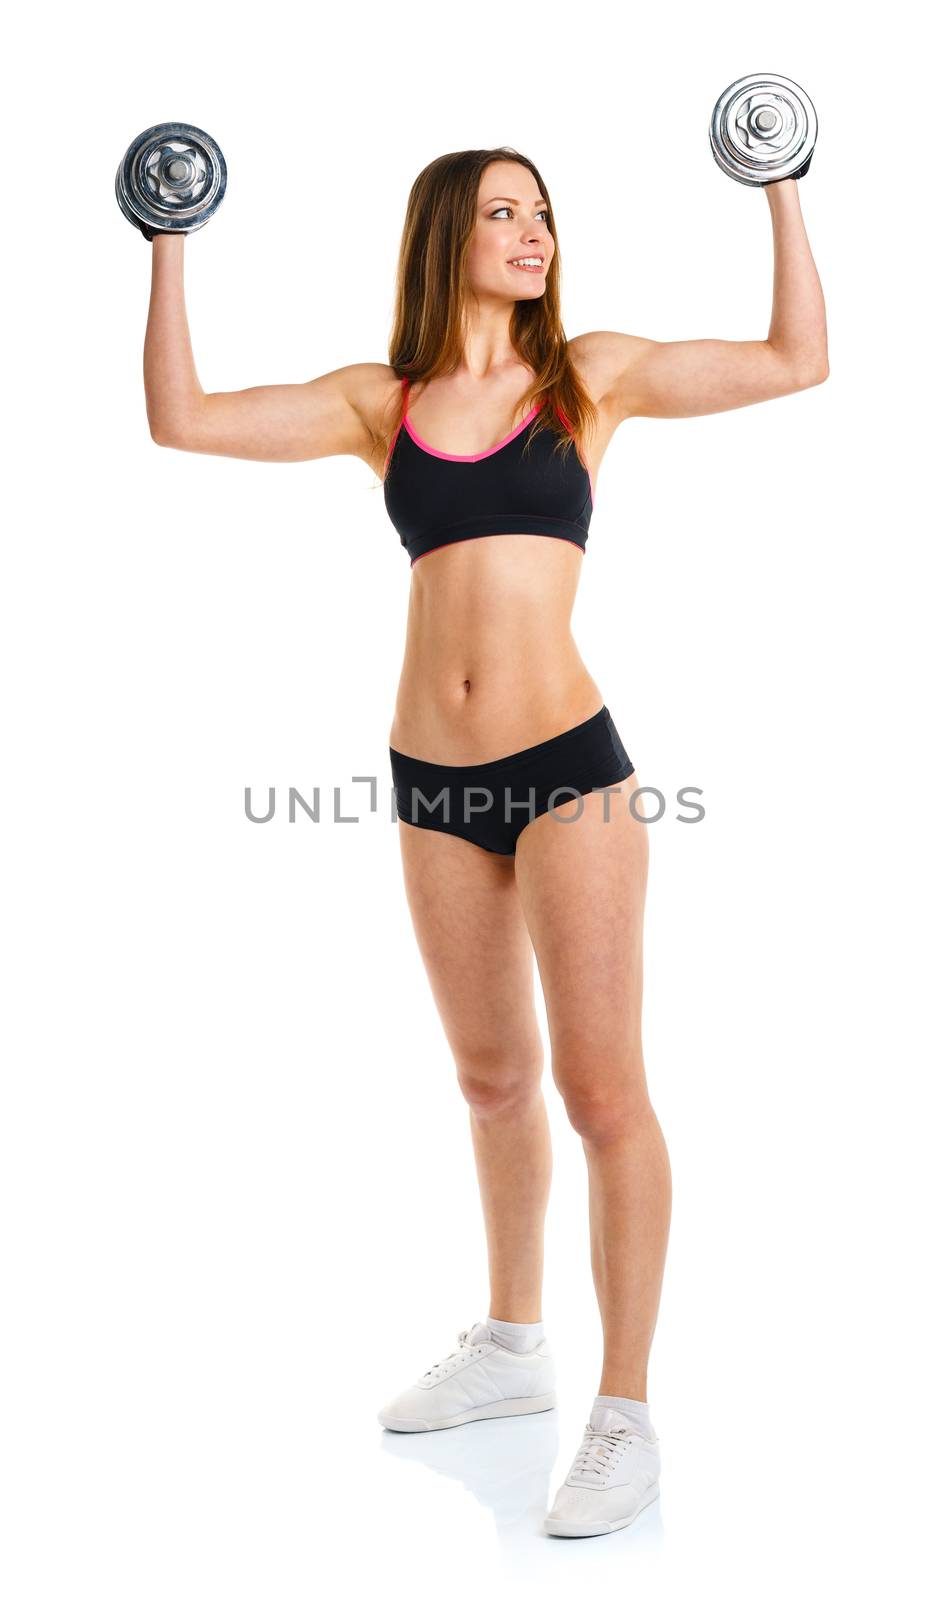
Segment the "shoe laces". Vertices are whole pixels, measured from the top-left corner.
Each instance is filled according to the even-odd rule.
[[[631,1437],[629,1429],[617,1427],[605,1430],[593,1428],[590,1424],[586,1426],[583,1441],[577,1452],[572,1470],[573,1474],[596,1474],[604,1478],[609,1474],[629,1442]]]
[[[434,1363],[422,1376],[426,1377],[443,1375],[450,1370],[456,1370],[456,1365],[462,1364],[467,1358],[470,1353],[478,1348],[477,1344],[471,1345],[468,1339],[473,1329],[467,1329],[458,1333],[458,1348],[440,1361]]]

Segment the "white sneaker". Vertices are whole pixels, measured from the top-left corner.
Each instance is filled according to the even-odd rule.
[[[559,1489],[543,1525],[545,1533],[576,1537],[607,1533],[628,1526],[659,1494],[660,1456],[658,1439],[653,1441],[631,1430],[628,1418],[610,1407],[594,1406],[571,1471]]]
[[[519,1355],[496,1343],[486,1322],[476,1322],[470,1329],[458,1333],[458,1348],[442,1361],[435,1363],[427,1372],[380,1411],[377,1418],[384,1427],[394,1431],[426,1431],[457,1426],[470,1421],[530,1414],[556,1407],[554,1361],[545,1338],[533,1351]]]

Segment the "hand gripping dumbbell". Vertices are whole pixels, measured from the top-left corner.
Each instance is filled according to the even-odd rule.
[[[720,96],[713,110],[710,128],[710,145],[716,162],[727,175],[746,185],[763,186],[788,178],[801,179],[809,168],[817,135],[817,116],[808,94],[790,79],[769,73],[759,73],[736,80]]]
[[[117,201],[124,215],[151,241],[156,234],[191,233],[205,225],[220,205],[226,189],[227,171],[222,152],[214,140],[202,130],[186,123],[166,122],[146,129],[131,143],[117,170],[115,185]]]

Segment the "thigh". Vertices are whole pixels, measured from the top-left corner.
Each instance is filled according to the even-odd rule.
[[[415,935],[443,1026],[456,1061],[482,1077],[529,1070],[543,1053],[534,1003],[534,954],[518,894],[512,858],[492,853],[468,841],[399,820],[398,827],[406,893]]]
[[[642,945],[649,848],[641,797],[630,805],[639,780],[634,772],[608,789],[569,800],[528,824],[520,834],[514,863],[521,904],[535,952],[546,1003],[554,1075],[561,1091],[601,1091],[630,1088],[646,1094],[641,1042],[643,967]]]

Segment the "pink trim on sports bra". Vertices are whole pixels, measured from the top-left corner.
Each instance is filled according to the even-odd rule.
[[[542,407],[542,402],[537,403],[519,425],[499,443],[487,450],[474,455],[460,455],[441,451],[432,447],[416,433],[408,418],[407,410],[408,406],[409,379],[403,376],[401,383],[405,398],[403,416],[392,437],[384,463],[383,480],[386,475],[389,463],[399,432],[403,426],[416,445],[425,452],[440,459],[462,462],[474,462],[484,459],[502,449],[520,434],[534,418]],[[593,477],[586,463],[582,462],[589,480],[591,504],[594,510],[595,493]],[[565,427],[571,432],[571,428],[565,414],[559,411]]]
[[[440,459],[462,462],[474,462],[484,459],[502,449],[516,438],[533,419],[541,408],[541,403],[537,403],[518,426],[494,446],[477,454],[463,455],[442,451],[431,446],[416,433],[408,417],[407,411],[409,386],[407,378],[402,380],[405,391],[405,410],[402,421],[405,428],[409,435],[418,446],[427,453]]]

